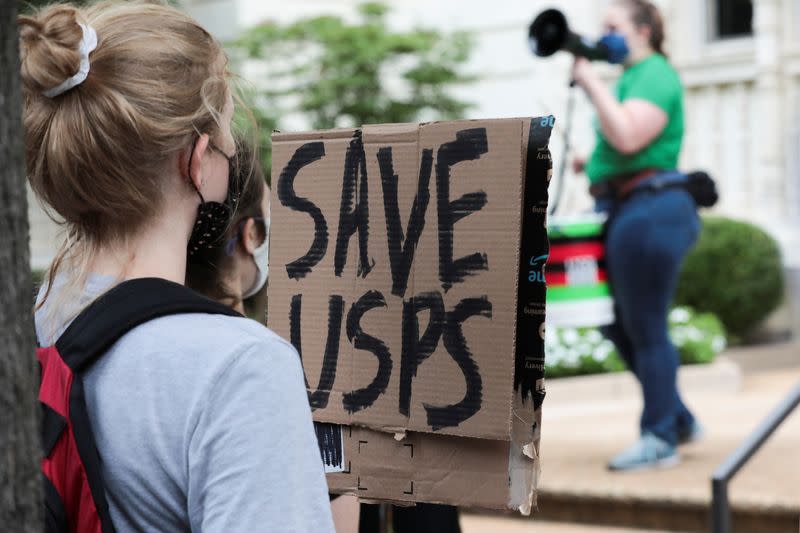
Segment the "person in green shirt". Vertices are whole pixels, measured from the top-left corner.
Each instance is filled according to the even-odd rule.
[[[613,92],[596,74],[588,60],[576,57],[572,72],[575,83],[585,90],[596,110],[597,141],[589,160],[575,160],[573,168],[587,173],[597,209],[609,213],[605,237],[607,270],[615,302],[616,322],[602,331],[612,340],[641,385],[644,405],[640,422],[640,439],[608,462],[611,470],[625,470],[670,466],[679,463],[678,444],[699,439],[703,429],[682,401],[675,382],[680,356],[668,337],[667,316],[683,258],[696,240],[701,226],[694,201],[685,188],[673,186],[687,180],[686,175],[676,170],[684,131],[682,83],[662,50],[664,31],[661,15],[651,2],[640,0],[618,0],[607,8],[604,24],[606,34],[624,38],[628,51],[623,73]]]

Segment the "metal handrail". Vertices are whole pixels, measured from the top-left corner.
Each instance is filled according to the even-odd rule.
[[[792,411],[800,404],[800,382],[795,387],[747,438],[744,442],[717,467],[712,476],[712,533],[731,533],[731,521],[730,504],[728,498],[728,484],[731,479],[763,444]]]

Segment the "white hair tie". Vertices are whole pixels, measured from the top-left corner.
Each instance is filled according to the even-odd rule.
[[[89,53],[95,50],[97,46],[97,35],[95,31],[92,27],[79,23],[83,33],[82,39],[80,43],[79,52],[81,56],[80,64],[78,72],[57,86],[43,92],[44,96],[52,98],[65,92],[79,85],[87,78],[90,68]]]

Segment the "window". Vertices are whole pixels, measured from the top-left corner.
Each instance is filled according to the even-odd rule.
[[[711,0],[709,3],[710,10],[711,32],[711,39],[724,39],[738,37],[748,36],[752,35],[753,4],[752,0]]]

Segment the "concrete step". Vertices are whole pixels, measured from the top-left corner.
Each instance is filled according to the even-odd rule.
[[[747,346],[731,348],[725,352],[725,357],[730,361],[738,365],[742,373],[747,375],[759,372],[796,368],[800,367],[800,342],[790,341],[754,346]]]
[[[460,518],[460,522],[462,533],[663,533],[663,531],[648,529],[611,527],[587,524],[579,524],[572,522],[563,522],[536,520],[531,524],[531,520],[502,514],[483,514],[464,512]]]
[[[617,372],[604,374],[546,380],[546,397],[544,409],[557,417],[573,412],[582,415],[589,415],[594,410],[604,411],[619,404],[626,403],[640,395],[640,387],[634,376],[629,372]],[[680,389],[686,393],[695,393],[727,395],[738,393],[742,387],[743,372],[739,363],[722,354],[713,363],[701,365],[688,365],[680,368],[678,379]],[[800,367],[800,360],[795,366]]]
[[[600,525],[612,528],[622,527],[645,531],[704,532],[711,531],[710,502],[697,502],[655,497],[629,497],[613,498],[588,495],[578,495],[568,491],[559,493],[546,491],[540,494],[539,510],[534,519],[537,524],[541,521],[578,524]],[[800,531],[800,510],[795,506],[773,505],[748,505],[734,505],[732,512],[733,533],[796,533]]]
[[[549,521],[676,531],[708,531],[711,499],[710,478],[712,472],[800,380],[800,366],[742,375],[737,387],[727,387],[725,375],[729,368],[706,369],[705,386],[703,378],[682,379],[684,399],[706,428],[706,439],[682,449],[682,463],[673,469],[612,474],[605,467],[607,460],[637,438],[641,398],[636,386],[602,396],[602,386],[588,384],[583,377],[571,391],[569,382],[550,382],[543,412],[541,455],[542,465],[538,513],[531,519]],[[734,532],[800,532],[800,412],[795,412],[731,482],[729,495],[733,508]]]

